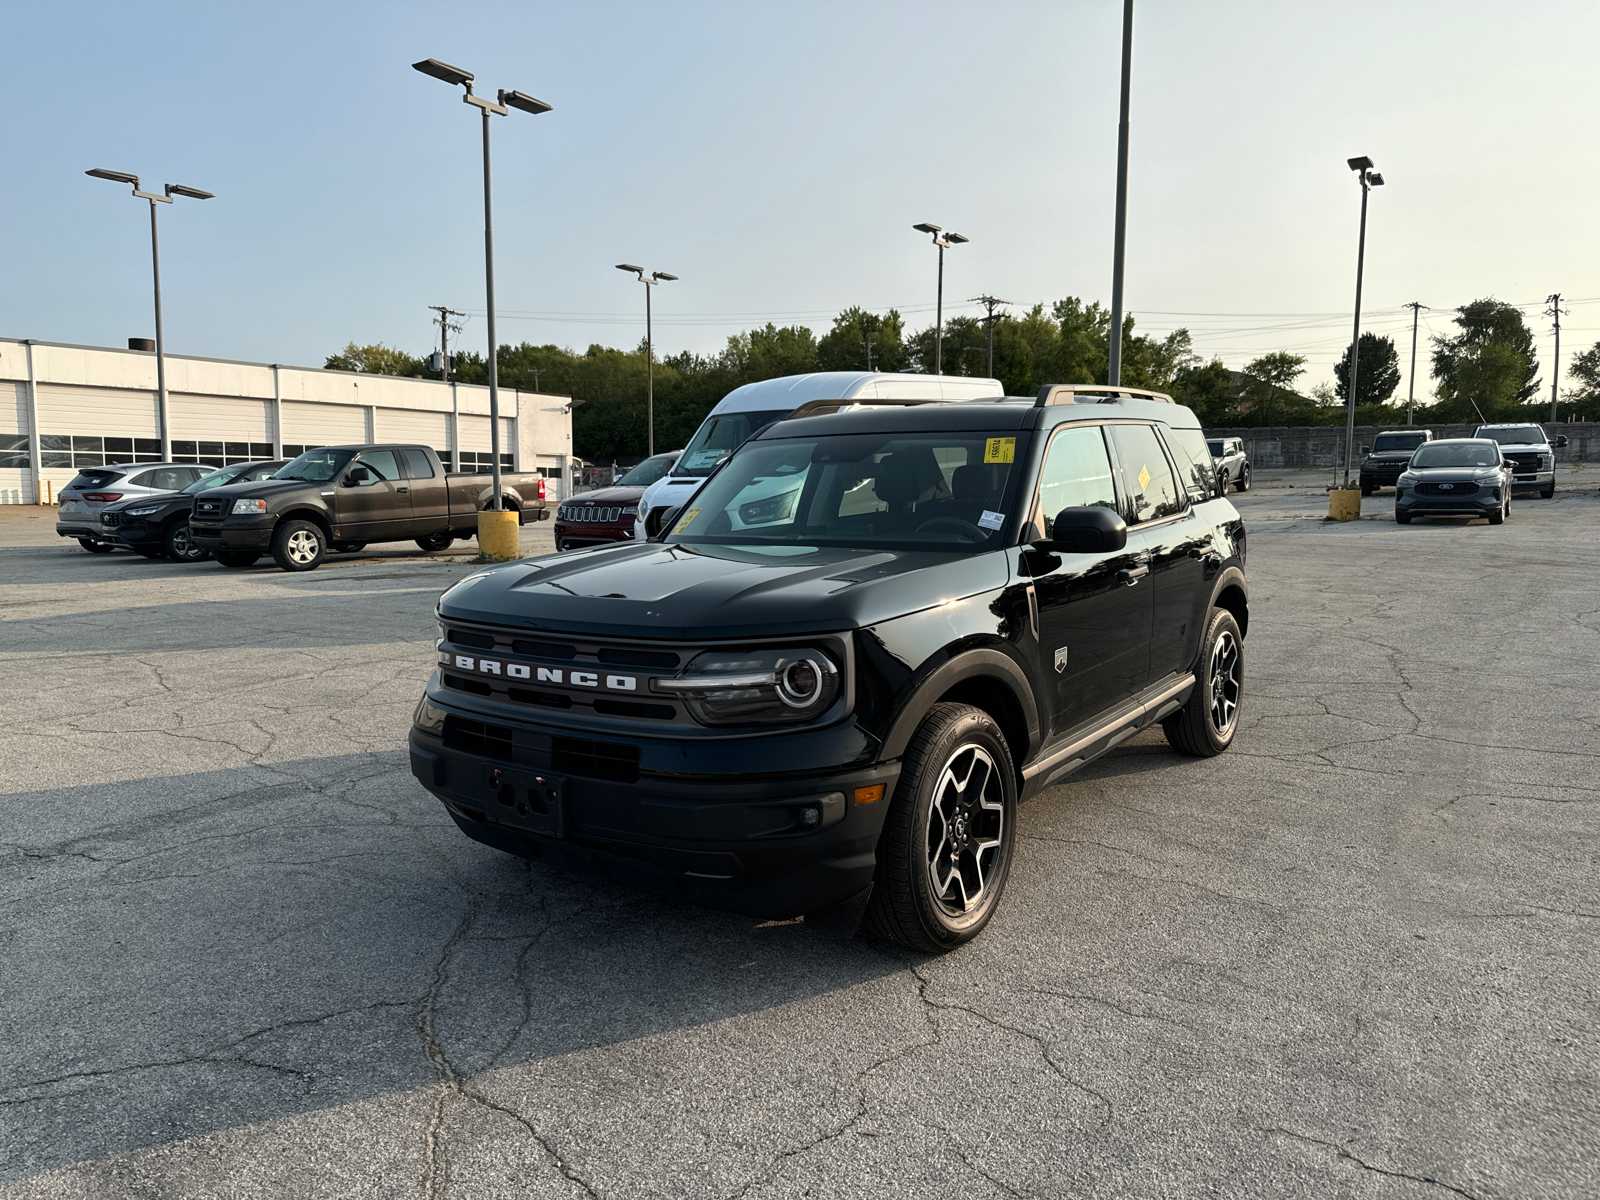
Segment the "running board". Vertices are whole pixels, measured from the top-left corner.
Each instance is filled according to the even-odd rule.
[[[1183,707],[1196,681],[1194,674],[1187,672],[1177,676],[1171,676],[1146,691],[1145,695],[1114,711],[1108,719],[1064,745],[1046,752],[1039,759],[1023,768],[1023,793],[1030,795],[1068,775]]]

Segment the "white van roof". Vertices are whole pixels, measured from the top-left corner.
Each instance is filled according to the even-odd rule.
[[[792,411],[808,401],[826,399],[920,399],[965,400],[999,397],[1004,394],[1004,388],[997,379],[922,374],[855,371],[836,371],[787,376],[747,384],[733,390],[713,408],[712,415],[748,411],[781,410]]]

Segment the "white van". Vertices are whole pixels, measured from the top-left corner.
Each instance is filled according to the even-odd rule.
[[[869,405],[875,400],[974,400],[1000,397],[1005,391],[997,379],[856,371],[840,371],[784,376],[737,387],[718,403],[690,440],[671,472],[646,489],[639,502],[634,537],[641,541],[659,525],[649,520],[649,514],[683,506],[722,460],[760,428],[784,418],[806,403],[818,400],[846,400]]]

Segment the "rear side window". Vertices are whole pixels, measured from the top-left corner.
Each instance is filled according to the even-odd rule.
[[[1153,427],[1141,424],[1125,425],[1107,426],[1116,453],[1123,487],[1129,499],[1129,510],[1126,514],[1130,524],[1148,522],[1180,514],[1186,506],[1175,480],[1165,452]]]
[[[411,449],[402,451],[410,479],[423,479],[435,477],[435,472],[427,454],[423,450]]]
[[[1215,496],[1216,486],[1213,460],[1201,431],[1197,429],[1174,429],[1169,427],[1166,431],[1167,439],[1177,461],[1180,478],[1192,502],[1198,503]]]
[[[180,491],[196,480],[199,473],[189,468],[164,468],[145,472],[132,481],[135,485],[166,491]]]
[[[68,484],[68,488],[93,490],[105,487],[123,478],[122,473],[103,471],[82,471]]]
[[[1115,510],[1117,506],[1111,466],[1101,426],[1063,428],[1051,441],[1040,476],[1039,503],[1046,538],[1051,537],[1056,516],[1066,507],[1103,506]]]

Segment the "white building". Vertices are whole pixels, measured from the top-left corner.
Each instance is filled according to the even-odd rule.
[[[413,442],[433,446],[451,470],[491,467],[488,387],[370,374],[170,355],[166,356],[169,431],[174,461],[220,465],[241,460],[293,457],[309,446],[377,441]],[[155,355],[151,352],[0,338],[0,503],[40,503],[41,481],[51,496],[82,467],[121,461],[161,461]],[[571,449],[571,405],[569,397],[504,389],[500,389],[502,469],[540,472],[555,481],[558,499],[567,495]]]

